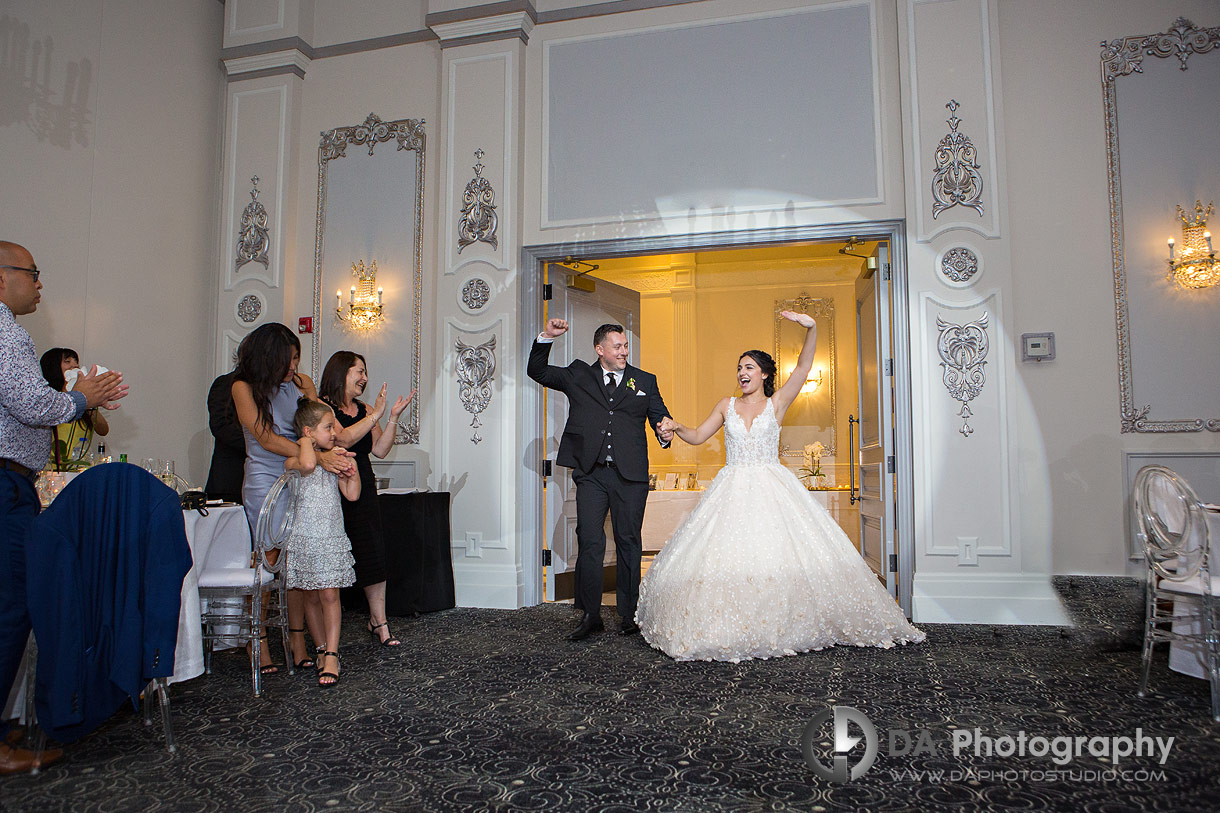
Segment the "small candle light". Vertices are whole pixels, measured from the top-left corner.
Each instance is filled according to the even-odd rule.
[[[349,304],[354,305],[355,287],[356,286],[352,286],[350,290],[349,300]]]
[[[1207,243],[1209,254],[1213,252],[1211,235],[1209,231],[1203,233]]]
[[[382,301],[383,290],[380,286],[377,291],[378,295],[378,304],[381,305]],[[1208,240],[1210,241],[1210,236]]]
[[[1175,243],[1174,238],[1170,237],[1168,240],[1169,255],[1169,259],[1172,261],[1174,257],[1174,247]]]
[[[341,291],[337,289],[336,294],[336,309],[341,308]]]

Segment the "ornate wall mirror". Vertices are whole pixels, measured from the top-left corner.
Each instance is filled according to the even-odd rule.
[[[422,280],[423,180],[425,139],[422,119],[383,120],[371,113],[362,124],[323,132],[319,148],[314,283],[314,326],[312,349],[312,374],[318,385],[326,360],[337,350],[351,350],[366,356],[369,381],[363,400],[371,406],[383,381],[389,382],[388,400],[419,389]],[[369,268],[376,262],[376,283],[382,303],[381,320],[372,328],[360,329],[335,312],[350,314],[351,290],[358,282],[352,266]],[[406,409],[395,430],[395,444],[419,443],[418,398]]]
[[[1192,211],[1196,201],[1220,200],[1220,111],[1215,103],[1215,88],[1220,85],[1220,28],[1199,28],[1179,17],[1167,32],[1116,39],[1100,44],[1105,115],[1122,432],[1167,432],[1220,431],[1220,323],[1215,314],[1220,301],[1220,286],[1196,289],[1183,288],[1168,274],[1168,237],[1183,238],[1176,207]]]
[[[835,380],[835,319],[834,300],[829,298],[814,298],[803,294],[793,299],[775,300],[774,356],[778,369],[777,386],[784,385],[795,365],[806,336],[805,329],[779,315],[781,311],[788,310],[805,313],[814,317],[818,333],[818,342],[810,378],[785,415],[781,441],[781,457],[802,458],[805,445],[819,441],[824,445],[826,455],[836,455],[836,432],[837,418]]]

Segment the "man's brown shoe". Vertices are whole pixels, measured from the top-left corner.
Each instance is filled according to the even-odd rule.
[[[63,755],[63,751],[59,749],[47,749],[42,752],[41,757],[37,759],[34,752],[26,749],[14,748],[8,745],[0,745],[0,775],[7,775],[27,772],[37,767],[44,767],[58,761]]]

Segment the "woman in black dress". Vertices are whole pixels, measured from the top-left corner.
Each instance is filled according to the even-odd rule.
[[[380,420],[385,411],[387,385],[383,384],[373,406],[369,408],[357,398],[363,394],[368,382],[366,362],[362,355],[349,351],[338,351],[330,357],[324,369],[320,384],[320,397],[333,407],[342,429],[337,435],[337,443],[354,453],[362,483],[360,499],[354,502],[342,501],[345,530],[351,541],[358,585],[364,589],[370,611],[369,632],[382,646],[398,646],[401,642],[390,633],[385,609],[386,569],[380,514],[376,498],[376,484],[369,453],[385,459],[393,443],[394,425],[415,395],[414,391],[405,399],[399,396],[390,408],[390,424],[382,431]]]

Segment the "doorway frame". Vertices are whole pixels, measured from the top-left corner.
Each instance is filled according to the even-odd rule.
[[[899,559],[898,602],[910,617],[916,546],[915,527],[910,308],[904,219],[852,223],[798,226],[748,231],[710,232],[529,245],[521,248],[518,337],[522,348],[530,347],[542,325],[544,264],[570,257],[610,258],[776,246],[817,241],[824,242],[857,238],[887,241],[890,246],[892,342],[895,425],[894,445],[896,486],[895,517]],[[517,534],[521,541],[522,597],[525,607],[542,603],[544,594],[542,563],[544,499],[539,483],[543,457],[523,460],[524,470],[534,474],[519,479]],[[522,418],[522,449],[538,448],[544,429],[543,389],[521,376],[518,404]]]

